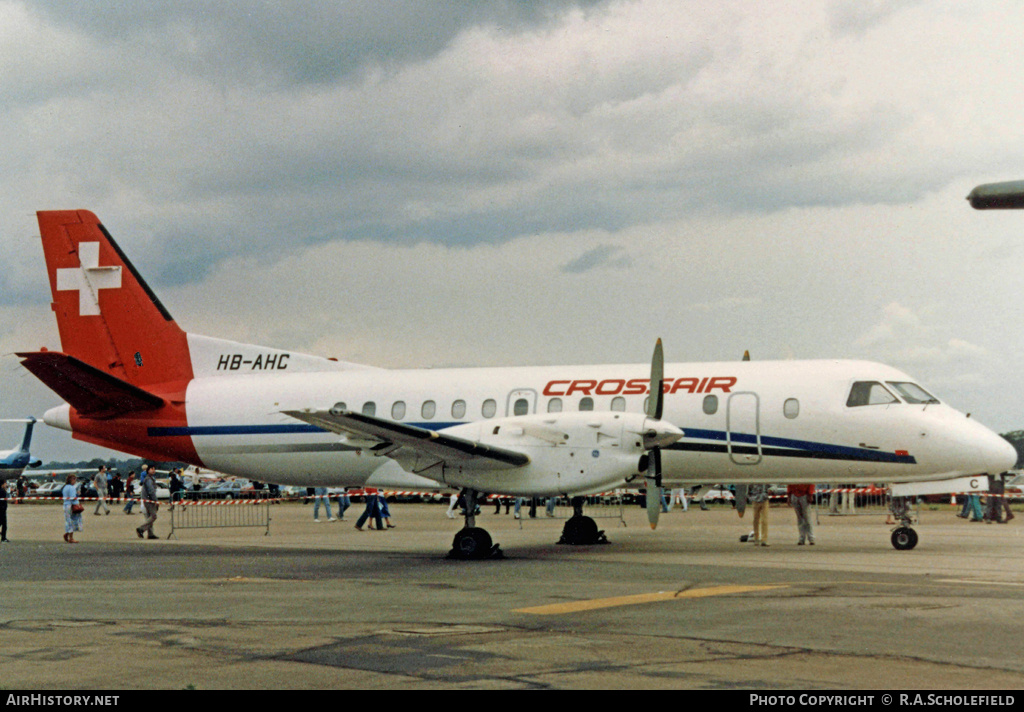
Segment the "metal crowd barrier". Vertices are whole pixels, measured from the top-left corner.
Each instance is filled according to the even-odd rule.
[[[624,509],[627,500],[635,495],[624,490],[617,490],[584,497],[583,515],[594,519],[618,519],[621,525],[625,528]],[[575,514],[569,497],[546,498],[537,498],[535,521],[552,519],[559,520],[567,520]],[[500,500],[503,513],[507,504],[511,505],[509,511],[513,511],[517,498],[520,503],[519,525],[522,530],[523,523],[530,520],[531,498],[501,497],[490,497],[481,507],[481,512],[486,512],[488,507],[494,507],[496,499]],[[554,498],[554,505],[549,508],[549,501]]]
[[[868,487],[840,487],[815,489],[815,520],[819,523],[822,516],[889,515],[891,496],[886,488],[870,486]],[[915,498],[902,498],[916,522],[919,518],[919,506]]]
[[[219,498],[212,492],[186,492],[175,492],[169,505],[170,513],[171,531],[167,538],[172,538],[178,529],[195,529],[249,527],[265,528],[264,535],[269,535],[271,498],[269,492],[261,491],[246,492],[243,499],[229,499]]]

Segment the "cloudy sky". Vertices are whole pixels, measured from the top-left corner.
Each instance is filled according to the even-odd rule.
[[[508,365],[647,361],[655,338],[663,336],[669,361],[732,360],[749,348],[755,359],[852,357],[883,361],[909,372],[951,404],[999,431],[1024,428],[1024,213],[974,212],[963,198],[977,183],[1024,178],[1024,54],[1020,50],[1024,5],[1016,1],[801,1],[355,0],[335,3],[156,0],[110,3],[0,0],[0,381],[0,418],[40,413],[60,401],[21,367],[11,351],[59,347],[34,211],[85,208],[97,213],[185,330],[384,366]],[[35,454],[50,460],[107,454],[55,431],[41,433]],[[18,441],[20,428],[7,424],[0,443]]]

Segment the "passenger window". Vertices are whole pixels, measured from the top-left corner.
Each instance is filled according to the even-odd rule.
[[[433,400],[428,400],[423,402],[421,409],[421,417],[428,420],[434,418],[436,411],[436,404]]]
[[[496,401],[493,399],[488,399],[483,402],[481,411],[484,418],[490,418],[494,417],[496,410]]]
[[[713,415],[717,413],[719,403],[717,395],[707,395],[703,401],[703,412],[708,415]]]
[[[866,382],[857,382],[853,384],[847,402],[847,407],[853,407],[899,403],[899,400],[894,396],[879,382]]]
[[[562,400],[559,398],[553,398],[548,401],[547,412],[552,413],[558,413],[562,412],[563,408]]]
[[[453,417],[457,419],[465,418],[466,412],[466,402],[460,399],[453,402],[451,412]]]
[[[624,397],[620,396],[616,396],[616,397],[612,399],[610,411],[614,411],[623,412],[626,410],[626,401]]]
[[[520,398],[515,401],[513,405],[513,416],[521,416],[529,414],[529,404],[526,399]]]
[[[579,411],[594,411],[594,403],[593,398],[588,396],[582,398],[579,404]]]
[[[394,420],[400,420],[405,417],[406,409],[406,404],[402,401],[396,401],[393,405],[391,412],[392,418]]]
[[[370,401],[363,404],[362,410],[362,414],[372,416],[374,416],[376,409],[375,402]]]
[[[887,382],[908,404],[938,404],[940,401],[916,384],[907,382]]]
[[[789,419],[794,419],[798,417],[800,408],[798,399],[791,398],[786,400],[785,400],[783,409],[785,417]]]

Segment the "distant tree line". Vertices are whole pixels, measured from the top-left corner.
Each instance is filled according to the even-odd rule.
[[[109,470],[126,473],[132,470],[139,472],[143,466],[153,464],[157,470],[167,470],[187,467],[187,463],[177,462],[162,462],[137,458],[122,459],[112,458],[106,459],[94,458],[87,461],[68,462],[54,461],[45,464],[40,467],[25,472],[44,474],[52,470],[67,470],[71,469],[96,470],[101,466],[106,466]]]

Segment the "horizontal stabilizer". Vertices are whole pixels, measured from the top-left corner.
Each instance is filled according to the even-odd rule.
[[[158,409],[166,403],[164,399],[94,367],[72,356],[57,352],[18,353],[24,366],[82,415],[94,418],[105,418],[132,412]]]
[[[475,441],[358,413],[331,409],[325,410],[283,411],[288,415],[326,430],[341,434],[349,434],[380,442],[371,450],[395,458],[396,449],[407,449],[419,456],[419,465],[411,470],[417,472],[427,468],[427,463],[444,463],[473,467],[520,467],[529,463],[529,457],[521,452],[485,445]]]

